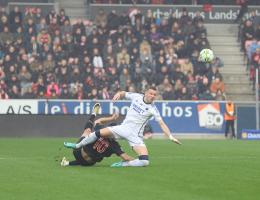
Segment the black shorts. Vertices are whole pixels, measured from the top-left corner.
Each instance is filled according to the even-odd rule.
[[[79,149],[75,149],[73,150],[73,154],[76,160],[83,166],[91,166],[95,164],[94,160],[93,162],[87,161],[83,158],[81,152],[81,148]],[[77,142],[79,142],[83,139],[85,138],[83,137],[81,137],[79,141]]]

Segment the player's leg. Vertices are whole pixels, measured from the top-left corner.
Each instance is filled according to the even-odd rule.
[[[229,130],[230,122],[229,120],[226,120],[225,133],[225,137],[227,138]]]
[[[118,162],[111,165],[111,167],[144,167],[149,165],[149,160],[148,151],[146,147],[144,146],[137,146],[133,147],[133,149],[137,154],[138,156],[138,158],[130,161]]]
[[[231,125],[232,137],[235,138],[236,137],[235,133],[234,124],[234,120],[231,120]]]
[[[143,139],[137,136],[130,135],[130,136],[125,139],[128,140],[128,141],[130,145],[138,156],[138,158],[130,161],[127,161],[115,163],[110,166],[114,167],[142,167],[147,166],[149,165],[149,161],[148,150],[146,146],[143,141]]]
[[[112,132],[108,128],[104,128],[102,129],[101,129],[97,131],[91,133],[87,136],[79,143],[76,146],[76,148],[79,148],[85,145],[95,142],[98,138],[103,137],[108,137],[112,136]]]
[[[85,137],[89,136],[91,132],[94,125],[94,122],[95,118],[99,111],[100,107],[100,103],[96,103],[93,107],[92,109],[92,113],[90,117],[86,123],[84,127],[84,131],[82,135],[84,137]],[[77,148],[76,145],[76,143],[64,142],[64,146],[68,148]]]
[[[89,118],[84,127],[84,131],[82,135],[82,137],[85,137],[91,133],[94,126],[95,121],[94,123],[94,121],[96,116],[97,115],[91,114],[90,118]]]
[[[113,136],[113,134],[109,128],[105,128],[101,129],[97,131],[93,132],[89,134],[80,142],[76,144],[77,143],[72,143],[64,142],[64,146],[68,148],[79,148],[88,144],[90,144],[96,141],[98,138],[103,137],[109,137]]]
[[[100,103],[95,103],[95,104],[92,109],[92,113],[88,120],[87,121],[84,127],[84,130],[87,129],[93,130],[92,129],[94,125],[94,122],[95,118],[97,115],[100,109]]]
[[[138,158],[134,160],[126,162],[123,163],[123,166],[129,166],[140,167],[147,166],[149,165],[149,161],[148,150],[146,146],[144,145],[140,146],[133,146],[133,150],[135,151],[138,156]]]
[[[82,137],[85,137],[91,133],[94,126],[94,122],[96,115],[92,114],[91,115],[87,121],[84,126],[84,131],[82,135]]]
[[[68,161],[64,156],[61,162],[61,166],[65,167],[68,166],[72,166],[81,165],[79,161],[77,160],[72,161]]]

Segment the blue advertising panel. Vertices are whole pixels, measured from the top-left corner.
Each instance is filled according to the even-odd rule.
[[[239,139],[244,139],[247,137],[245,133],[246,133],[245,130],[256,130],[256,108],[254,103],[253,105],[249,106],[238,106],[237,109],[237,134]],[[244,133],[244,138],[242,138],[242,136]],[[260,124],[260,120],[258,123]],[[259,111],[260,113],[260,110]]]
[[[179,133],[218,133],[220,134],[224,132],[224,103],[208,102],[155,102],[156,105],[162,117],[165,122],[169,127],[172,132]],[[38,108],[38,113],[41,114],[55,115],[60,114],[91,114],[91,109],[95,102],[93,101],[72,101],[52,100],[48,101],[42,100],[44,101],[39,101]],[[119,101],[115,102],[107,101],[102,101],[100,114],[111,114],[117,112],[122,115],[125,115],[129,107],[130,102],[126,101]],[[149,122],[153,129],[153,131],[158,133],[162,132],[157,122],[152,118]]]
[[[243,129],[241,135],[239,135],[239,139],[248,140],[260,140],[260,130],[247,129]]]

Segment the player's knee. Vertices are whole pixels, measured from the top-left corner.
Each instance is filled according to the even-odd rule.
[[[141,161],[143,166],[148,166],[150,162],[149,163],[149,159],[148,155],[143,155],[139,156],[140,163]]]

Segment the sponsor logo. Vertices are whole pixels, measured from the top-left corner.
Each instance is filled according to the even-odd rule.
[[[38,105],[37,100],[0,100],[0,114],[38,114]]]
[[[191,6],[187,7],[187,9],[188,15],[192,17],[192,18],[196,16],[196,12],[200,9],[200,14],[203,19],[207,22],[227,23],[231,22],[236,19],[237,16],[239,11],[239,6],[224,6],[226,7],[214,5],[215,6],[213,6],[209,4],[204,4],[206,5],[196,6]],[[179,18],[182,14],[182,6],[161,6],[155,5],[157,6],[143,6],[138,8],[138,10],[140,10],[144,13],[146,13],[148,9],[150,9],[154,18],[158,18],[162,17],[169,18],[174,13],[177,18]],[[101,5],[97,5],[93,4],[92,6],[91,4],[91,9],[93,16],[95,16],[101,6],[108,14],[111,10],[115,10],[119,13],[122,13],[127,11],[130,8],[125,6]],[[260,14],[259,10],[259,6],[249,6],[248,11],[249,14],[251,11],[255,11],[256,15],[259,16]],[[137,10],[136,9],[132,9],[133,10],[129,14],[136,12]],[[248,16],[248,14],[244,15]]]
[[[256,140],[260,140],[260,131],[256,130],[243,130],[241,134],[241,139]]]
[[[248,139],[260,139],[260,133],[248,133],[247,136]]]
[[[243,139],[247,139],[248,136],[246,132],[242,132],[241,136],[242,138]]]
[[[209,104],[199,104],[197,105],[199,121],[199,126],[202,127],[210,129],[221,129],[221,128],[223,124],[224,120],[223,116],[220,111],[220,107],[219,103],[211,103]]]

